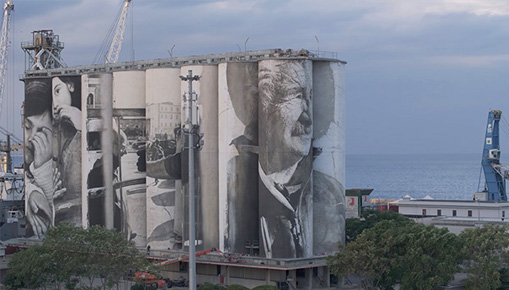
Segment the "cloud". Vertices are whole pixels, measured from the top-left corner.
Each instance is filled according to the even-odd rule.
[[[174,44],[173,56],[181,56],[233,52],[244,49],[244,43],[248,36],[247,50],[274,48],[311,49],[338,52],[339,57],[347,62],[347,92],[348,106],[349,132],[358,131],[361,136],[378,133],[366,132],[359,124],[374,122],[387,117],[378,115],[381,107],[387,115],[397,115],[402,108],[408,112],[420,110],[427,101],[433,100],[429,112],[456,103],[477,108],[488,102],[485,96],[480,100],[479,95],[494,97],[491,103],[504,103],[507,86],[502,76],[507,74],[509,36],[506,28],[509,24],[509,0],[419,0],[415,1],[387,0],[276,0],[133,0],[126,30],[120,61],[131,61],[135,52],[137,59],[168,58],[168,51]],[[12,47],[20,56],[19,42],[30,40],[32,30],[52,29],[66,45],[62,58],[71,66],[90,64],[122,4],[122,0],[60,0],[56,1],[16,0],[15,21]],[[355,150],[356,146],[369,143],[362,139],[348,138],[348,147]],[[371,106],[373,115],[365,119],[355,112]],[[21,62],[18,75],[22,73],[23,57],[17,56],[17,62]],[[401,131],[410,132],[414,129],[404,127]],[[410,101],[422,97],[422,102]],[[468,131],[468,127],[457,130]]]
[[[424,13],[438,14],[463,13],[467,13],[476,15],[481,16],[485,15],[492,16],[505,16],[509,15],[509,2],[502,0],[492,0],[488,1],[482,0],[443,0],[441,1],[432,1],[427,4],[425,8]]]

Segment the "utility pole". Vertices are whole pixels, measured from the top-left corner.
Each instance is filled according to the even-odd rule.
[[[6,161],[7,166],[6,168],[6,172],[11,173],[13,173],[12,168],[11,150],[11,148],[10,135],[7,135],[7,142]]]
[[[192,85],[192,81],[198,81],[200,77],[198,75],[192,76],[192,70],[188,70],[188,76],[180,76],[181,80],[188,82],[188,92],[183,95],[183,100],[187,103],[188,115],[184,124],[184,133],[188,138],[188,175],[189,183],[188,181],[189,204],[189,290],[196,290],[196,253],[195,222],[195,204],[194,157],[194,153],[195,147],[193,135],[196,134],[195,130],[198,126],[198,119],[196,113],[196,103],[198,96],[193,92]]]

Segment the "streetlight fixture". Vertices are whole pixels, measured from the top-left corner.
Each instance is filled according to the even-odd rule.
[[[193,92],[192,86],[192,82],[200,80],[200,76],[192,74],[192,70],[188,70],[188,76],[180,76],[181,80],[188,82],[188,92],[183,95],[184,102],[187,102],[188,115],[184,125],[184,132],[187,136],[188,142],[188,172],[189,212],[189,290],[196,290],[196,248],[195,225],[195,203],[194,158],[194,154],[195,146],[193,138],[196,133],[195,130],[198,129],[198,118],[194,117],[196,110],[196,103],[198,98],[197,94]]]

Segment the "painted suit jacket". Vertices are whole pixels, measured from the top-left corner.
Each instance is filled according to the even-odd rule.
[[[259,191],[260,227],[263,253],[270,258],[295,258],[312,256],[312,208],[312,186],[311,155],[301,160],[289,182],[286,184],[277,184],[265,175],[260,165],[259,168],[259,174],[260,178]]]

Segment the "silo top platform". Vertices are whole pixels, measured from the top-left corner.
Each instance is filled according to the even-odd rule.
[[[224,62],[249,61],[256,61],[264,59],[290,59],[301,58],[310,59],[318,61],[341,62],[346,64],[346,62],[338,59],[336,52],[317,51],[285,49],[268,49],[261,50],[241,52],[192,56],[165,58],[146,60],[142,60],[109,64],[84,65],[51,69],[39,70],[27,70],[20,78],[21,80],[40,77],[64,75],[77,75],[91,73],[100,73],[130,70],[144,70],[152,68],[179,67],[186,65],[213,65]]]

